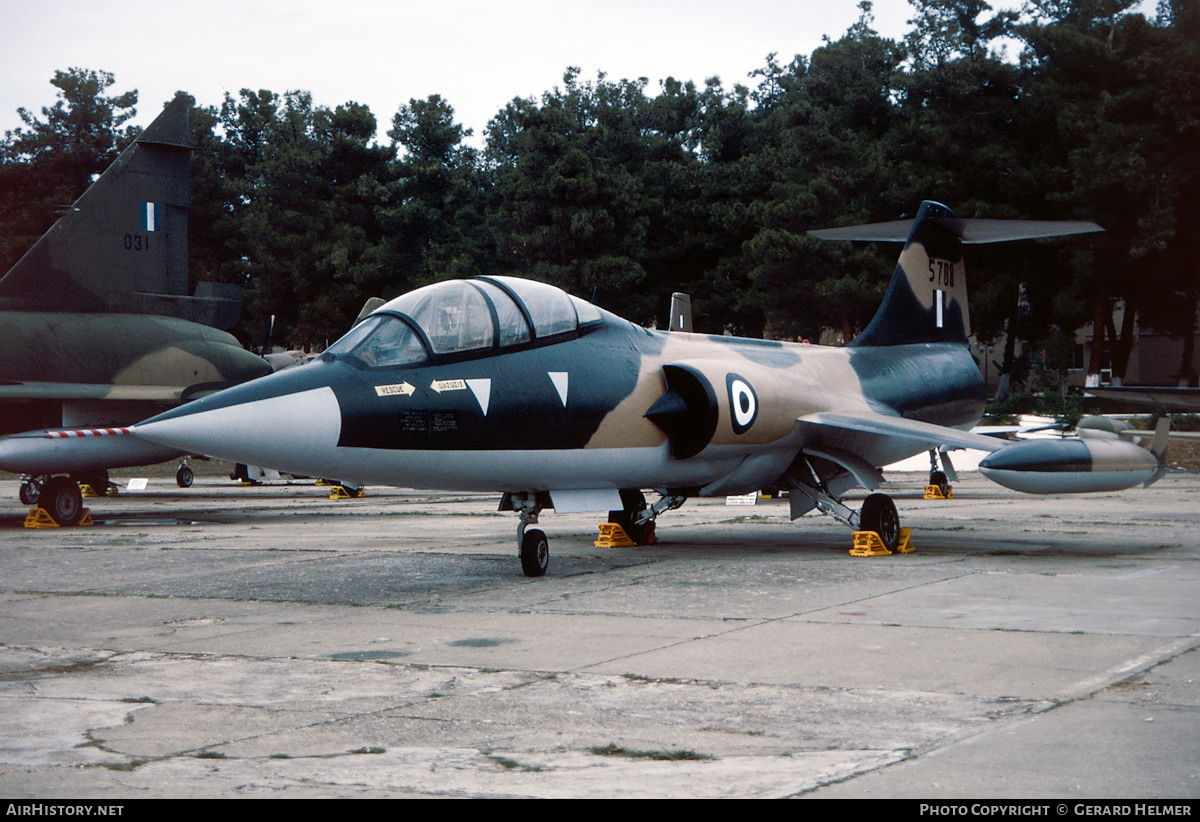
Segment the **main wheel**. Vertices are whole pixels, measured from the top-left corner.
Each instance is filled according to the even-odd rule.
[[[520,557],[522,569],[525,575],[529,577],[538,577],[543,575],[547,572],[549,554],[548,541],[544,532],[538,529],[526,530],[523,535],[520,548]]]
[[[638,489],[623,489],[619,492],[624,510],[610,510],[608,521],[620,525],[630,539],[640,545],[648,529],[645,524],[639,526],[633,524],[634,517],[641,513],[646,506],[644,494]]]
[[[900,535],[900,529],[898,513],[893,501],[887,494],[876,493],[868,496],[865,500],[860,512],[860,529],[866,531],[873,531],[878,534],[885,547],[890,551],[895,552],[899,545]]]
[[[83,516],[82,496],[78,484],[67,476],[56,476],[49,479],[43,487],[39,496],[40,507],[44,509],[56,523],[62,526],[73,526],[78,524]]]
[[[194,476],[192,469],[186,465],[181,465],[177,471],[176,476],[176,481],[179,488],[188,488],[193,484]]]

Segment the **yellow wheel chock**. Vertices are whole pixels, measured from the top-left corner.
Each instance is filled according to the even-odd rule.
[[[24,524],[24,528],[54,528],[61,527],[44,508],[36,507],[30,509]],[[81,520],[76,525],[80,527],[96,525],[90,517],[90,509],[83,509]]]
[[[642,528],[642,537],[640,542],[633,540],[619,523],[603,523],[599,525],[599,536],[594,542],[594,546],[598,548],[614,548],[635,547],[639,545],[649,545],[658,542],[655,533],[655,525],[652,521],[646,523]]]
[[[621,525],[617,523],[608,522],[599,525],[599,537],[594,542],[594,546],[598,548],[615,548],[634,547],[638,544],[632,540]]]
[[[361,487],[353,490],[347,488],[339,484],[331,485],[329,498],[333,500],[363,498],[365,489]]]
[[[118,489],[115,484],[110,483],[105,487],[98,489],[87,483],[80,483],[79,486],[82,497],[95,497],[114,496],[118,495]]]
[[[942,492],[940,486],[931,484],[925,486],[924,494],[923,498],[927,500],[936,499],[950,499],[954,498],[952,487],[948,485],[945,495]]]
[[[851,556],[866,557],[886,556],[893,554],[884,545],[878,533],[871,531],[854,531],[853,536],[853,546],[849,552]],[[915,550],[911,543],[911,528],[900,528],[900,540],[895,553],[907,554]]]

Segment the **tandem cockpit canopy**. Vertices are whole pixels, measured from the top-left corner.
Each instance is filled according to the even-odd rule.
[[[380,307],[325,351],[328,355],[351,357],[369,367],[415,366],[433,359],[481,354],[556,339],[602,320],[598,308],[548,284],[516,278],[495,276],[435,283],[409,292]]]

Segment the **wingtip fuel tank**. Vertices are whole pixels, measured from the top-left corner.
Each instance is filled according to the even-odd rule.
[[[1042,494],[1116,491],[1151,482],[1160,471],[1160,463],[1151,452],[1133,443],[1113,438],[1091,439],[1068,438],[1028,440],[1001,447],[980,461],[979,470],[987,478],[1007,488],[1027,493]]]

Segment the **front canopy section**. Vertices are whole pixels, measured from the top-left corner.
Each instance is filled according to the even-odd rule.
[[[470,280],[452,280],[424,286],[384,304],[326,351],[332,356],[347,356],[369,367],[412,366],[440,358],[479,355],[568,338],[578,333],[580,328],[601,321],[601,312],[593,306],[551,285],[513,277],[481,277]]]

